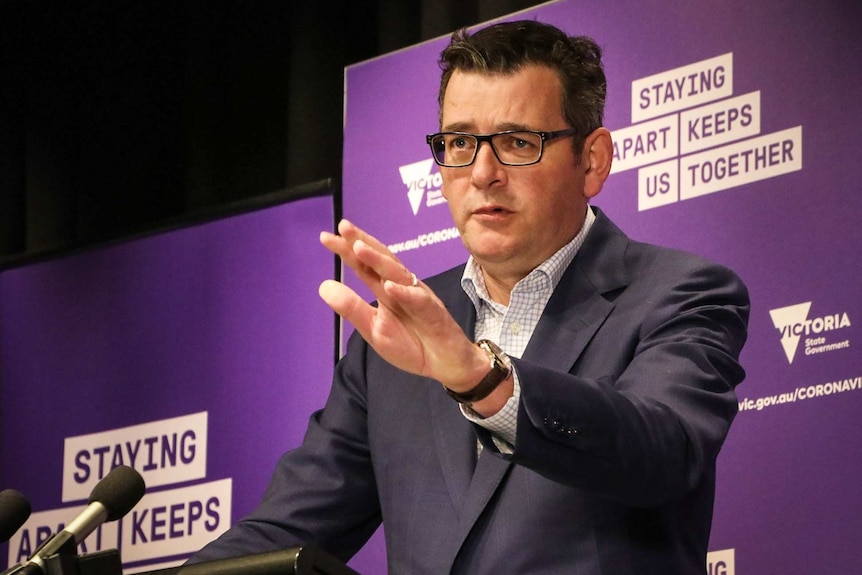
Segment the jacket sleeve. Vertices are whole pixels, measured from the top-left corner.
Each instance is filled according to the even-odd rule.
[[[347,357],[337,365],[332,389],[325,408],[312,415],[302,445],[284,454],[279,460],[260,505],[221,536],[194,555],[188,563],[195,563],[313,544],[346,562],[369,539],[381,522],[375,479],[368,450],[364,372],[364,345],[359,338],[352,338]]]
[[[542,361],[514,360],[522,385],[515,453],[507,457],[553,480],[633,506],[658,506],[696,488],[706,475],[714,474],[715,460],[738,408],[734,388],[745,376],[738,360],[746,336],[749,302],[746,287],[733,272],[721,266],[705,263],[696,267],[676,265],[653,270],[619,292],[603,296],[612,301],[613,308],[567,373],[543,367]],[[484,444],[493,448],[487,432],[479,431]]]

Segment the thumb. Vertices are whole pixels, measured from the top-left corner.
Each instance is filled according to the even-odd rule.
[[[320,298],[335,312],[354,325],[354,327],[362,333],[371,325],[375,311],[373,307],[367,303],[353,290],[342,283],[334,280],[326,280],[320,284],[318,291]]]

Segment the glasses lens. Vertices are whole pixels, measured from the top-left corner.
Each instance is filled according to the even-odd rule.
[[[540,134],[528,132],[509,132],[495,135],[492,139],[492,144],[500,161],[505,164],[514,165],[519,165],[530,164],[538,162],[541,156],[542,150],[542,139]]]
[[[431,143],[431,147],[436,161],[440,164],[449,167],[456,167],[469,165],[473,160],[476,150],[477,142],[475,137],[469,135],[446,133],[448,134],[440,134],[432,138]]]

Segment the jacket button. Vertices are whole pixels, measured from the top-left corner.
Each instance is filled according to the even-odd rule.
[[[561,428],[561,423],[558,419],[544,418],[543,422],[547,428],[553,431],[559,431]]]

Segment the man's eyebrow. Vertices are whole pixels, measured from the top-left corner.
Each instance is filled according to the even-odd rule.
[[[445,132],[468,132],[471,128],[471,124],[463,122],[456,122],[442,127],[441,130]]]
[[[507,122],[497,126],[497,131],[530,131],[534,129],[524,124],[511,122]]]
[[[517,131],[531,131],[534,129],[523,124],[511,122],[507,122],[495,126],[494,132]],[[442,131],[447,132],[467,132],[472,133],[473,124],[462,122],[456,122],[442,127]]]

